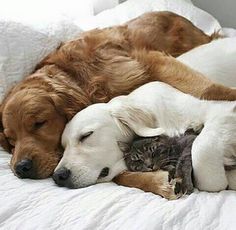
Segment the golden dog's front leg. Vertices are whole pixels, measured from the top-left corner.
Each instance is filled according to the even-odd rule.
[[[169,183],[169,175],[168,171],[164,171],[160,170],[159,171],[151,172],[129,172],[127,171],[120,174],[113,179],[113,181],[119,185],[122,185],[127,187],[131,187],[138,188],[146,192],[151,192],[157,195],[159,195],[167,199],[171,200],[179,198],[182,194],[176,194],[175,191],[176,180],[172,179]]]
[[[151,78],[149,81],[161,81],[166,83],[174,87],[183,92],[202,99],[213,100],[227,100],[232,101],[236,100],[236,90],[224,86],[220,84],[215,83],[207,78],[202,74],[194,70],[182,63],[176,59],[163,53],[156,51],[134,51],[132,54],[133,58],[134,58],[146,68],[147,72]]]

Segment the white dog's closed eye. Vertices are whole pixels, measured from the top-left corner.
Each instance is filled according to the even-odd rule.
[[[81,142],[82,142],[88,138],[88,137],[92,135],[94,131],[89,131],[85,132],[85,133],[80,135],[79,140]]]

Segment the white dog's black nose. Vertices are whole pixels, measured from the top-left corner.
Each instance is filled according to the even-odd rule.
[[[60,186],[67,186],[68,182],[69,177],[70,179],[71,172],[70,170],[64,167],[62,167],[55,171],[52,177],[56,184],[58,184]]]

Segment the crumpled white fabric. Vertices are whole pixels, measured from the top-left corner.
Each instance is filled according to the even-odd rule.
[[[82,31],[79,25],[81,23],[88,18],[93,16],[103,10],[116,6],[119,2],[115,0],[85,0],[39,0],[41,1],[23,0],[20,1],[16,0],[0,0],[0,100],[6,90],[31,72],[36,64],[63,41],[74,38]]]
[[[1,151],[0,152],[0,215],[0,229],[12,230],[16,229],[33,230],[43,230],[47,229],[54,230],[74,229],[87,230],[168,230],[172,229],[179,230],[235,230],[236,224],[236,191],[223,191],[219,193],[195,192],[190,195],[175,201],[168,201],[158,196],[133,188],[128,188],[111,183],[100,184],[81,189],[72,190],[56,186],[51,178],[42,180],[19,179],[13,175],[8,165],[11,156]]]

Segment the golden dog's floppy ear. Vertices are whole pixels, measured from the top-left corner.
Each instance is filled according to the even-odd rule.
[[[11,147],[4,134],[3,131],[4,130],[2,122],[2,115],[3,105],[0,104],[0,146],[2,146],[4,150],[8,151],[6,152],[11,152]]]
[[[113,107],[111,111],[112,116],[132,130],[133,132],[139,136],[144,137],[148,137],[157,136],[163,134],[165,132],[162,128],[156,127],[156,120],[153,114],[152,115],[149,111],[145,111],[139,108],[129,105],[126,103],[122,103],[121,105]]]
[[[84,93],[83,91],[78,89],[77,87],[75,88],[74,89],[72,85],[68,86],[69,83],[67,84],[63,82],[63,85],[54,83],[52,85],[54,90],[55,91],[50,94],[50,98],[55,107],[57,111],[65,117],[67,121],[71,120],[74,115],[81,110],[86,107],[90,104],[90,102],[88,98]]]

